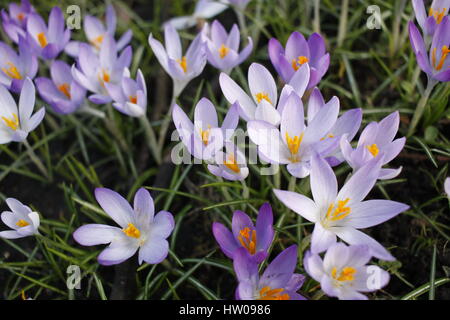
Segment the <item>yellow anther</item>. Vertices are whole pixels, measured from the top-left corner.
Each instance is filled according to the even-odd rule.
[[[110,76],[109,72],[104,69],[102,69],[102,70],[98,77],[99,81],[103,88],[106,85],[103,83],[108,82],[106,83],[110,82]]]
[[[104,38],[104,35],[101,35],[97,37],[90,41],[90,43],[98,49],[100,49],[102,43]]]
[[[25,227],[29,225],[30,224],[26,221],[22,219],[21,219],[15,224],[19,227]]]
[[[300,56],[296,59],[293,59],[292,62],[292,68],[296,71],[304,64],[309,62],[309,59],[305,56]]]
[[[71,99],[70,89],[70,85],[68,83],[64,83],[58,86],[58,90],[64,94],[68,99]]]
[[[286,293],[283,293],[285,289],[279,288],[275,289],[271,289],[271,287],[267,286],[263,287],[260,291],[260,296],[259,300],[290,300],[290,296]]]
[[[128,223],[128,227],[122,230],[127,236],[132,237],[138,239],[140,237],[140,233],[139,229],[136,228],[132,223]]]
[[[351,200],[347,197],[344,201],[338,200],[336,208],[334,203],[330,205],[327,211],[326,215],[326,219],[330,221],[336,221],[341,220],[348,216],[351,212],[351,208],[345,205]]]
[[[339,274],[340,275],[338,275],[336,267],[334,267],[331,272],[332,278],[338,281],[353,281],[357,270],[351,267],[347,267],[343,268]]]
[[[134,104],[138,103],[137,102],[137,96],[129,96],[129,101]]]
[[[289,135],[287,131],[286,133],[286,142],[289,150],[292,156],[290,160],[293,162],[298,162],[299,160],[297,156],[301,143],[303,139],[304,133],[303,133],[299,136],[294,136],[292,139]]]
[[[47,40],[44,32],[42,32],[37,35],[38,42],[43,49],[46,45],[47,47]]]
[[[227,160],[225,160],[224,165],[231,170],[236,173],[239,173],[240,171],[240,169],[238,165],[234,156],[234,155],[229,154],[231,155],[228,155]]]
[[[2,71],[11,78],[20,80],[23,78],[16,66],[11,62],[7,62],[6,64],[10,67],[8,68],[1,68]]]
[[[450,50],[445,44],[441,49],[441,57],[439,63],[437,63],[436,52],[437,52],[437,48],[434,48],[432,52],[432,59],[433,67],[438,71],[439,71],[443,68],[445,61],[447,57],[450,52]]]
[[[218,50],[220,58],[223,59],[226,57],[230,49],[223,44],[222,44],[220,48]]]
[[[238,239],[242,246],[247,249],[247,250],[251,255],[255,254],[256,250],[256,241],[257,237],[256,230],[251,230],[250,228],[246,227],[240,231],[239,234]]]
[[[446,8],[443,8],[441,11],[437,10],[436,11],[432,8],[430,8],[429,12],[429,16],[433,16],[438,24],[440,24],[445,16]]]
[[[176,60],[179,64],[182,69],[183,69],[184,73],[188,72],[187,71],[187,61],[186,56],[183,56],[181,60]]]
[[[272,104],[272,102],[267,93],[260,92],[255,95],[257,102],[259,103],[263,100],[265,100],[271,104]]]
[[[3,116],[1,118],[7,126],[11,129],[15,131],[18,129],[19,125],[19,121],[18,117],[14,112],[13,115],[13,119],[8,118]]]
[[[373,144],[369,146],[366,146],[366,147],[370,153],[371,153],[373,157],[376,157],[378,155],[379,151],[377,144]]]
[[[208,145],[210,136],[211,127],[212,126],[208,125],[208,129],[206,130],[204,130],[200,129],[200,136],[204,145]]]

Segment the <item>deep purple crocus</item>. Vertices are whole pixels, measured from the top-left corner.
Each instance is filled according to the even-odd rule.
[[[48,27],[41,16],[36,13],[31,13],[28,18],[27,23],[27,40],[34,53],[44,59],[52,59],[56,58],[70,40],[71,32],[68,28],[66,30],[64,15],[62,11],[59,7],[54,7],[51,11],[49,16]]]
[[[284,49],[278,40],[273,37],[269,42],[269,53],[270,59],[274,67],[283,80],[288,83],[296,72],[303,64],[308,63],[310,67],[310,78],[308,87],[309,89],[315,87],[320,81],[327,71],[330,63],[330,55],[326,51],[325,42],[321,35],[314,32],[307,41],[301,33],[297,32],[293,32],[286,43],[286,48]]]
[[[297,245],[292,245],[280,253],[267,267],[261,277],[259,277],[258,264],[250,256],[244,248],[237,249],[234,260],[234,269],[239,283],[235,295],[237,300],[305,300],[305,298],[297,293],[304,281],[305,277],[300,274],[294,273],[297,262]]]
[[[234,259],[239,248],[244,248],[254,262],[257,264],[261,263],[267,256],[267,251],[273,240],[274,235],[273,226],[273,214],[270,204],[266,203],[260,207],[255,226],[249,216],[243,212],[238,210],[234,212],[232,220],[232,233],[222,224],[217,222],[213,223],[213,233],[215,238],[224,254],[231,259]]]
[[[112,100],[105,86],[105,83],[119,84],[121,83],[125,68],[128,68],[131,62],[132,54],[131,46],[127,46],[118,56],[117,46],[115,41],[110,35],[101,43],[100,53],[97,55],[90,45],[84,43],[80,45],[80,49],[77,66],[73,65],[71,70],[73,78],[81,85],[88,90],[95,94],[89,96],[89,100],[96,104],[102,104],[111,102]]]
[[[450,18],[446,15],[437,27],[433,36],[430,50],[429,51],[420,32],[413,22],[409,22],[409,34],[412,47],[417,59],[418,64],[422,70],[426,73],[431,81],[438,82],[436,81],[446,82],[450,81]]]
[[[50,70],[51,79],[42,77],[37,78],[35,81],[38,91],[43,100],[47,102],[57,113],[68,114],[77,110],[83,102],[87,91],[73,79],[71,72],[71,68],[67,63],[57,60],[52,62]]]
[[[22,0],[20,4],[14,3],[9,3],[9,12],[4,9],[1,12],[2,23],[3,29],[10,39],[15,43],[19,43],[19,36],[26,38],[26,29],[28,17],[30,13],[34,13],[35,11],[34,7],[30,4],[29,0]]]
[[[19,55],[13,49],[3,42],[0,42],[0,83],[10,90],[16,93],[21,91],[24,81],[27,78],[33,79],[37,73],[38,67],[37,59],[31,52],[26,40],[19,35]]]

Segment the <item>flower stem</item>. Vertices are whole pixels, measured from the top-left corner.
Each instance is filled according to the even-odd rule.
[[[429,78],[428,82],[427,87],[423,95],[419,101],[418,103],[412,119],[411,124],[409,128],[407,136],[409,137],[413,135],[418,124],[425,110],[428,100],[433,89],[437,83],[437,81]]]
[[[242,33],[243,38],[246,39],[248,38],[248,31],[245,18],[245,15],[243,11],[237,8],[235,8],[235,12],[237,16],[240,29]]]
[[[155,160],[158,165],[162,164],[161,163],[161,154],[159,151],[158,145],[154,131],[147,117],[145,115],[141,117],[139,117],[140,122],[144,129],[147,140],[148,145],[150,150],[153,154]]]
[[[174,81],[174,87],[171,101],[169,111],[165,118],[162,121],[162,122],[159,134],[158,145],[158,150],[160,157],[161,159],[162,157],[162,153],[164,145],[165,137],[171,121],[172,119],[172,111],[177,98],[179,93],[181,92],[179,88],[177,90],[177,86]]]
[[[289,183],[288,190],[291,191],[295,191],[296,183],[296,177],[292,176],[291,177],[289,181]]]
[[[27,150],[28,154],[30,158],[38,168],[41,172],[47,179],[51,180],[50,175],[49,177],[48,171],[37,155],[35,153],[33,149],[30,145],[27,140],[24,140],[23,143],[25,146]]]

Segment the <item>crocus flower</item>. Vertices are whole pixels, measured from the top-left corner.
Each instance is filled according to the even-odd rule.
[[[127,115],[134,117],[140,117],[145,115],[147,107],[147,90],[144,77],[140,69],[137,72],[136,80],[131,79],[129,70],[126,67],[124,75],[120,84],[104,83],[110,97],[114,100],[113,106],[119,111]]]
[[[450,177],[447,177],[444,183],[444,189],[446,193],[448,198],[450,198]]]
[[[259,277],[257,262],[251,258],[246,249],[242,248],[238,249],[234,256],[234,269],[239,283],[235,295],[237,300],[305,300],[305,298],[296,292],[300,289],[304,281],[304,275],[294,273],[297,262],[297,245],[292,245],[280,253],[267,267],[261,277]]]
[[[68,114],[77,110],[83,102],[87,91],[73,79],[71,72],[71,68],[67,63],[57,60],[52,62],[50,70],[51,79],[42,77],[40,77],[35,80],[38,91],[43,100],[47,102],[56,112],[63,114]]]
[[[405,137],[399,138],[394,140],[399,127],[400,119],[398,112],[394,112],[378,122],[372,122],[368,124],[361,134],[356,149],[352,148],[346,135],[343,136],[340,141],[342,154],[345,159],[354,171],[358,170],[370,160],[384,154],[382,165],[385,165],[394,159],[404,147],[406,139]],[[400,174],[402,167],[396,169],[381,169],[379,175],[378,179],[391,179]]]
[[[7,239],[14,239],[21,238],[34,235],[39,233],[38,230],[40,223],[40,219],[38,213],[32,211],[28,206],[24,205],[19,201],[13,198],[7,198],[6,202],[11,211],[6,211],[2,212],[1,216],[1,220],[12,230],[4,231],[0,232],[0,237]]]
[[[30,4],[29,0],[22,0],[20,4],[14,3],[9,3],[9,13],[4,8],[1,12],[2,22],[3,29],[10,39],[16,43],[19,43],[19,36],[26,38],[26,30],[28,15],[35,12],[34,7]]]
[[[320,81],[327,71],[330,63],[330,55],[326,52],[325,43],[321,35],[315,33],[306,41],[302,34],[298,32],[293,32],[286,43],[286,49],[284,49],[278,40],[273,37],[269,42],[269,56],[272,63],[277,72],[286,83],[290,82],[294,75],[302,65],[309,64],[311,76],[309,80],[308,89],[315,87]]]
[[[111,37],[115,38],[115,36],[117,21],[116,13],[113,5],[109,4],[106,9],[106,15],[105,17],[106,27],[101,20],[90,15],[86,15],[84,18],[84,23],[83,27],[89,43],[97,53],[100,51],[103,40],[107,37]],[[132,31],[129,29],[121,36],[117,42],[117,50],[120,51],[128,45],[132,38]],[[70,41],[65,48],[65,52],[73,57],[77,57],[79,53],[79,47],[82,42],[76,41]]]
[[[268,70],[263,66],[256,63],[252,63],[248,71],[248,83],[251,94],[249,95],[233,80],[226,73],[221,73],[219,80],[222,91],[229,103],[233,103],[237,102],[239,106],[239,114],[245,121],[256,120],[262,120],[274,125],[279,125],[281,110],[277,110],[278,98],[278,94],[276,84],[274,79]],[[302,98],[309,81],[309,66],[305,64],[291,80],[288,86],[284,87],[280,97],[280,106],[284,100],[290,92],[294,91]]]
[[[246,159],[244,154],[240,151],[236,145],[231,142],[225,142],[225,152],[219,150],[215,154],[214,160],[216,164],[209,164],[208,169],[213,175],[232,181],[241,181],[246,179],[249,173],[249,170],[246,163]]]
[[[0,42],[0,83],[17,94],[22,88],[25,78],[33,79],[37,72],[38,66],[37,58],[32,54],[25,38],[20,37],[19,42],[19,54],[17,55],[15,51],[5,43]]]
[[[69,29],[65,29],[65,19],[62,10],[58,7],[53,7],[49,16],[48,27],[40,15],[33,13],[29,14],[27,22],[27,41],[32,48],[34,53],[44,59],[54,59],[63,50],[70,39],[71,33]]]
[[[407,205],[389,200],[371,200],[363,201],[375,184],[379,175],[379,171],[383,160],[382,156],[373,159],[351,176],[338,193],[337,188],[337,180],[331,168],[327,162],[316,155],[312,158],[311,171],[311,189],[314,201],[300,194],[288,191],[274,190],[276,196],[283,204],[315,225],[311,241],[311,249],[313,253],[320,253],[326,250],[336,242],[336,236],[351,245],[368,245],[373,256],[385,260],[394,260],[393,256],[378,242],[358,229],[368,228],[377,225],[394,217],[409,208]]]
[[[0,85],[0,144],[4,144],[13,141],[20,142],[25,140],[30,132],[36,128],[42,120],[45,114],[45,108],[43,107],[33,115],[32,114],[35,103],[35,88],[31,80],[28,77],[24,82],[24,84],[20,94],[19,105],[18,107],[10,92],[5,87]]]
[[[182,54],[182,50],[181,41],[178,33],[171,24],[166,24],[165,29],[165,47],[150,34],[148,39],[150,46],[159,62],[164,69],[172,78],[174,82],[174,96],[177,97],[191,80],[199,75],[203,70],[206,64],[206,58],[205,45],[202,33],[199,33],[189,46],[185,55]]]
[[[253,48],[252,38],[248,37],[248,44],[239,54],[240,32],[238,26],[234,24],[229,34],[226,31],[222,24],[215,19],[210,27],[206,24],[204,28],[204,33],[207,45],[206,50],[208,62],[216,68],[228,74],[230,73],[232,69],[247,59]]]
[[[167,257],[168,251],[168,243],[167,239],[173,230],[174,226],[174,220],[172,214],[166,211],[161,211],[154,216],[154,205],[153,200],[148,191],[141,187],[137,192],[134,198],[134,208],[119,194],[109,189],[103,188],[97,188],[95,191],[95,196],[98,202],[103,209],[120,227],[98,224],[91,224],[85,225],[77,229],[73,235],[74,239],[80,244],[86,246],[90,246],[102,244],[110,244],[107,248],[102,251],[98,257],[99,263],[103,265],[111,265],[118,264],[126,260],[135,254],[139,249],[139,255],[138,259],[140,265],[144,261],[150,264],[157,264],[163,261]]]
[[[331,129],[325,135],[322,140],[335,137],[339,139],[346,133],[346,138],[350,141],[353,139],[358,131],[362,121],[362,110],[358,108],[359,109],[352,109],[347,111],[341,116],[337,120]],[[326,103],[319,89],[315,88],[311,93],[308,104],[308,125],[312,123],[313,119],[322,108],[327,108],[333,105],[333,99]],[[343,162],[344,158],[340,150],[339,146],[334,150],[324,157],[329,162],[331,166],[336,166]]]
[[[428,36],[432,36],[436,30],[436,26],[440,24],[445,16],[447,16],[450,6],[450,0],[433,0],[433,1],[429,10],[427,14],[425,7],[424,0],[413,0],[412,2],[413,8],[415,12],[416,19],[424,33]]]
[[[418,64],[422,70],[427,74],[429,79],[436,82],[437,81],[446,82],[450,81],[450,32],[450,18],[446,15],[437,27],[432,39],[431,49],[428,51],[427,47],[423,38],[419,31],[413,22],[409,22],[409,36],[412,47],[417,59]]]
[[[304,258],[304,267],[308,274],[314,279],[319,282],[323,291],[330,297],[336,297],[342,300],[367,300],[367,297],[360,292],[372,292],[380,289],[389,283],[389,273],[374,265],[367,265],[371,258],[371,254],[369,248],[364,245],[354,245],[348,246],[339,242],[331,246],[327,251],[323,261],[318,254],[307,252]]]
[[[164,26],[170,24],[176,29],[186,29],[194,26],[205,19],[209,19],[219,14],[229,7],[223,2],[211,0],[199,0],[196,4],[196,6],[193,14],[189,16],[182,16],[173,18],[165,22]]]
[[[260,207],[255,226],[249,216],[243,212],[238,210],[234,212],[232,220],[232,229],[231,233],[222,223],[214,222],[212,228],[214,236],[224,254],[233,260],[239,248],[244,248],[252,259],[257,264],[261,263],[267,256],[267,251],[273,240],[274,235],[273,224],[273,216],[272,209],[269,203],[265,203]]]
[[[258,147],[259,154],[263,159],[272,163],[283,164],[287,165],[287,169],[291,175],[299,178],[303,178],[309,175],[311,158],[314,153],[318,153],[322,156],[328,155],[331,151],[335,150],[338,145],[338,139],[335,137],[329,137],[325,139],[326,135],[335,124],[339,111],[339,100],[336,96],[330,101],[328,106],[320,109],[309,124],[305,127],[303,104],[299,96],[293,91],[284,103],[281,118],[280,129],[264,121],[249,121],[247,126],[249,137]]]
[[[74,64],[71,69],[73,78],[82,86],[95,94],[88,97],[93,103],[100,104],[111,102],[112,98],[111,99],[104,83],[116,84],[120,84],[125,70],[130,65],[132,56],[132,51],[130,46],[124,49],[118,57],[117,45],[113,37],[107,36],[102,43],[99,55],[98,56],[89,44],[81,44],[78,58],[77,69]]]
[[[211,101],[206,98],[202,98],[197,104],[194,111],[194,124],[179,106],[175,104],[172,114],[173,120],[182,141],[191,155],[198,159],[207,160],[211,160],[218,151],[222,149],[224,141],[230,137],[236,128],[239,120],[236,106],[232,106],[229,110],[223,122],[221,127],[219,127],[217,113],[215,108]]]

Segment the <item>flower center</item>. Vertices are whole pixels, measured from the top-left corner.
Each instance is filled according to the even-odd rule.
[[[267,93],[260,92],[255,95],[257,102],[260,103],[263,99],[270,103],[271,105],[272,103],[272,102]]]
[[[137,96],[129,96],[129,101],[134,104],[138,103],[137,102]]]
[[[17,226],[22,227],[28,226],[29,224],[28,222],[22,219],[20,219],[16,224]]]
[[[205,130],[200,129],[200,134],[202,141],[204,145],[208,145],[209,141],[210,134],[211,128],[210,124],[209,126],[208,124],[207,128],[209,129]]]
[[[230,154],[230,156],[229,154],[226,161],[225,159],[224,165],[229,169],[236,173],[239,173],[240,171],[240,169],[238,165],[234,156],[235,155]]]
[[[309,59],[305,56],[300,56],[296,59],[293,59],[292,62],[292,68],[296,71],[304,64],[309,62]]]
[[[24,13],[20,13],[17,15],[17,19],[21,22],[24,20],[25,16],[25,14]]]
[[[326,135],[326,136],[321,138],[320,140],[322,141],[327,139],[328,138],[334,138],[334,135],[330,133],[331,134]]]
[[[251,230],[250,228],[246,227],[240,231],[239,234],[238,239],[240,243],[243,247],[247,249],[248,252],[252,255],[254,255],[256,251],[256,238],[257,240],[256,230]]]
[[[357,270],[351,267],[346,267],[341,270],[338,275],[337,269],[338,268],[334,267],[331,272],[331,275],[334,280],[341,281],[341,282],[348,281],[353,281]]]
[[[371,144],[373,145],[366,146],[366,147],[370,153],[371,153],[373,157],[376,157],[377,156],[379,152],[379,148],[378,148],[377,144]]]
[[[68,83],[64,83],[59,86],[58,85],[58,90],[64,94],[68,99],[71,99],[70,89],[70,85]]]
[[[442,10],[441,11],[437,10],[435,10],[432,8],[430,8],[429,12],[429,16],[433,16],[438,24],[440,24],[442,21],[445,15],[446,8],[442,8]]]
[[[99,50],[103,41],[104,37],[104,35],[101,35],[97,37],[90,41],[90,43],[94,46]]]
[[[14,131],[15,131],[18,129],[19,125],[19,121],[18,117],[14,112],[13,114],[13,119],[12,119],[5,117],[1,117],[1,118],[8,127]]]
[[[6,64],[10,67],[8,68],[2,68],[2,71],[11,78],[21,80],[22,78],[22,76],[15,65],[11,62],[7,62]]]
[[[447,57],[450,52],[450,49],[445,45],[444,45],[441,50],[441,57],[439,63],[437,63],[436,55],[437,49],[438,48],[434,48],[432,52],[432,61],[434,68],[438,71],[439,71],[443,68],[445,61]]]
[[[105,87],[105,84],[103,83],[108,82],[106,83],[110,82],[110,75],[108,71],[104,69],[103,68],[101,72],[98,77],[98,78],[102,87]]]
[[[286,293],[283,293],[285,289],[279,288],[275,289],[271,289],[271,287],[267,286],[263,287],[260,291],[260,298],[257,300],[290,300],[290,296]]]
[[[179,64],[182,69],[183,69],[184,73],[188,72],[187,71],[187,61],[186,56],[183,56],[181,60],[176,60]]]
[[[222,44],[220,48],[218,50],[220,58],[223,59],[226,57],[230,49],[223,44]]]
[[[47,47],[47,40],[45,35],[44,32],[42,32],[37,35],[38,42],[43,49],[46,45]]]
[[[288,148],[291,154],[291,156],[290,160],[294,163],[299,161],[297,154],[303,138],[304,134],[303,132],[300,136],[294,136],[292,139],[289,135],[287,131],[286,133],[286,140]]]
[[[346,206],[350,199],[346,197],[346,199],[342,201],[340,200],[337,201],[337,207],[334,203],[330,204],[326,214],[326,220],[329,221],[336,221],[344,219],[347,216],[351,213],[351,208],[347,206]]]
[[[128,223],[128,226],[122,230],[128,237],[132,237],[138,239],[140,237],[140,233],[139,229],[136,228],[132,223]]]

